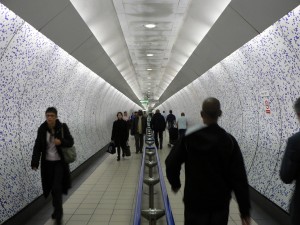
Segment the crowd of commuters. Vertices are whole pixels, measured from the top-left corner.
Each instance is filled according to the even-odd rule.
[[[249,187],[243,157],[237,141],[231,134],[218,125],[218,119],[222,116],[221,105],[218,99],[210,97],[204,100],[200,114],[205,125],[196,129],[187,130],[187,119],[183,111],[177,120],[171,109],[167,116],[164,110],[162,114],[158,108],[151,117],[150,126],[154,133],[155,144],[158,150],[163,148],[163,132],[167,129],[171,138],[173,130],[178,130],[178,137],[165,161],[167,178],[173,190],[176,194],[181,187],[180,174],[182,163],[185,167],[184,206],[184,225],[228,225],[229,207],[232,191],[238,203],[242,225],[250,225],[250,208]],[[41,163],[41,176],[43,195],[47,198],[51,192],[54,210],[52,216],[58,225],[62,223],[63,210],[62,203],[62,195],[67,193],[71,186],[69,165],[65,160],[62,148],[73,146],[74,141],[67,125],[59,121],[56,108],[48,107],[45,113],[46,120],[38,128],[37,137],[33,149],[31,168],[36,171]],[[146,114],[140,109],[129,117],[126,111],[117,113],[117,118],[113,123],[111,139],[117,149],[117,160],[120,161],[120,156],[125,157],[125,151],[128,147],[129,132],[135,139],[136,154],[143,152],[144,136],[146,132],[147,121]],[[300,131],[289,138],[281,165],[280,176],[283,182],[289,184],[295,181],[296,185],[290,205],[291,225],[300,225]],[[294,108],[300,122],[300,97],[295,101]]]

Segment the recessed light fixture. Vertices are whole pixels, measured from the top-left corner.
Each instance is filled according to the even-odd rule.
[[[157,26],[154,24],[147,24],[143,26],[150,29],[151,29]]]
[[[148,72],[149,71],[153,70],[151,68],[147,68]]]
[[[151,77],[148,77],[146,78],[151,79]]]
[[[150,53],[146,55],[149,57],[153,56],[155,55]]]

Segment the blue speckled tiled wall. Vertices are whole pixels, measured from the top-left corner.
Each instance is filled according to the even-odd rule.
[[[293,112],[293,101],[300,96],[300,7],[298,7],[222,61],[185,88],[174,95],[160,106],[161,110],[167,111],[172,108],[176,116],[186,109],[189,110],[185,112],[190,124],[200,121],[200,109],[203,99],[209,96],[217,97],[221,101],[223,113],[220,124],[236,137],[242,150],[248,174],[250,185],[273,202],[287,211],[293,185],[284,185],[279,178],[279,170],[287,138],[299,130],[299,124]],[[269,101],[270,113],[266,112],[265,100]]]
[[[75,59],[2,5],[0,3],[0,223],[8,219],[42,194],[41,189],[40,172],[31,171],[30,165],[32,150],[38,127],[45,119],[44,112],[48,106],[57,106],[59,119],[67,123],[74,138],[78,154],[78,160],[70,166],[72,171],[110,141],[112,123],[118,111],[131,110],[138,106]]]

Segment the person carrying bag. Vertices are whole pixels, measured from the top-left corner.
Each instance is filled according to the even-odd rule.
[[[72,162],[76,161],[77,156],[76,149],[74,145],[70,146],[72,147],[61,147],[64,157],[66,163],[74,163]],[[62,129],[62,139],[64,139],[64,131],[63,127],[67,125],[64,122],[61,129]]]
[[[46,121],[42,123],[38,129],[37,135],[33,149],[31,164],[31,168],[36,172],[40,166],[41,174],[41,178],[43,194],[46,199],[51,193],[53,203],[54,211],[52,215],[52,219],[55,219],[57,225],[62,224],[63,210],[62,195],[68,193],[68,189],[71,187],[70,170],[69,165],[63,152],[63,148],[74,146],[74,140],[66,124],[59,121],[56,108],[52,107],[48,107],[45,113]]]

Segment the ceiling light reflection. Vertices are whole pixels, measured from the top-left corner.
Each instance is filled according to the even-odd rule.
[[[147,28],[149,29],[151,29],[157,26],[154,24],[147,24],[143,26]]]

